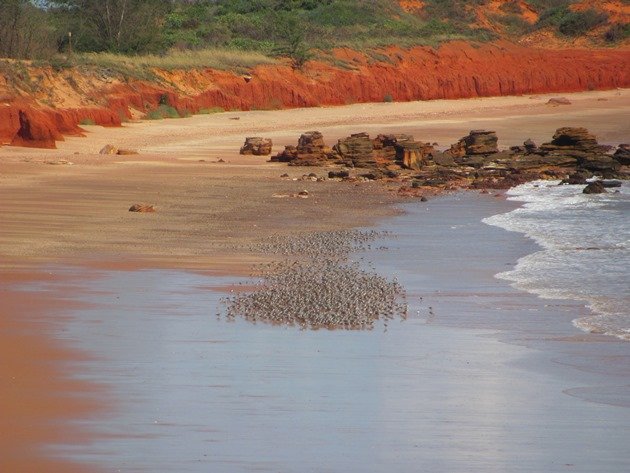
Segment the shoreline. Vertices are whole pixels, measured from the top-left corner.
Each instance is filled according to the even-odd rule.
[[[0,148],[0,213],[4,223],[0,243],[2,285],[18,271],[40,269],[52,264],[79,264],[98,269],[124,269],[130,273],[140,268],[186,269],[196,271],[243,275],[261,258],[249,250],[252,243],[278,232],[288,235],[299,234],[309,229],[326,231],[372,225],[396,213],[395,205],[409,201],[375,183],[354,184],[281,180],[278,176],[285,172],[297,179],[307,171],[323,172],[316,168],[288,168],[283,165],[266,163],[266,158],[241,157],[236,154],[248,127],[265,116],[276,143],[296,141],[297,135],[293,131],[319,120],[332,139],[364,128],[429,130],[446,124],[432,121],[420,112],[420,119],[410,107],[411,122],[399,127],[401,115],[389,116],[390,123],[365,126],[355,110],[363,106],[335,109],[296,111],[295,129],[286,123],[291,111],[240,113],[241,121],[224,123],[231,114],[220,117],[203,117],[129,126],[125,131],[95,128],[88,138],[70,138],[56,151]],[[485,110],[480,118],[471,104],[448,103],[456,108],[448,113],[466,110],[457,122],[446,126],[441,136],[463,136],[462,129],[471,128],[470,118],[502,126],[508,145],[517,139],[514,124],[536,123],[536,133],[552,133],[551,123],[580,119],[578,107],[566,108],[542,117],[535,115],[543,103],[529,109],[519,119],[510,115],[504,123],[497,120],[505,110]],[[64,404],[47,419],[62,417],[64,426],[85,412],[66,410],[75,401],[71,392],[64,391],[65,381],[83,354],[62,350],[61,360],[45,373],[59,381]],[[24,310],[17,306],[13,312],[2,315],[2,322],[22,324],[32,334],[46,340],[57,320],[40,319],[35,310],[25,319]],[[143,154],[129,157],[104,157],[96,154],[102,145],[110,141],[123,146],[139,146]],[[130,215],[126,208],[135,201],[157,202],[157,214]],[[294,193],[308,188],[310,199],[274,199],[273,192]],[[583,116],[589,116],[590,107],[597,106],[598,93],[583,94]],[[365,105],[375,119],[383,116],[384,104]],[[55,440],[47,436],[44,440],[26,439],[23,449]],[[44,164],[51,159],[73,160],[74,166]],[[623,129],[605,127],[609,136],[617,136]],[[623,105],[602,103],[598,105],[609,111]],[[33,365],[42,361],[36,351],[29,359]],[[599,126],[600,114],[592,113],[593,126]],[[227,163],[214,163],[215,156],[225,156]],[[349,125],[338,126],[353,116]],[[629,100],[626,90],[622,100]]]
[[[468,263],[471,270],[464,273],[450,263],[460,257],[458,240],[445,233],[443,241],[453,245],[429,255],[421,248],[413,255],[408,254],[409,231],[397,232],[389,247],[355,254],[373,262],[379,273],[390,271],[383,261],[395,266],[400,281],[411,289],[412,314],[406,321],[390,321],[385,332],[381,323],[372,331],[304,331],[294,327],[253,324],[240,319],[211,321],[213,309],[230,278],[207,277],[181,270],[103,271],[93,283],[77,281],[76,286],[81,301],[94,306],[68,326],[63,337],[95,352],[98,361],[84,364],[87,379],[106,379],[120,403],[115,413],[99,426],[109,434],[89,448],[61,448],[63,455],[118,467],[130,465],[168,472],[177,464],[181,471],[248,471],[275,462],[292,472],[295,458],[281,458],[262,440],[264,431],[296,416],[304,422],[311,405],[352,394],[362,407],[380,378],[372,374],[364,378],[347,370],[348,365],[379,363],[385,386],[398,386],[396,399],[402,409],[427,403],[443,413],[440,398],[451,390],[434,394],[447,386],[482,412],[503,417],[514,436],[503,439],[505,459],[520,455],[512,449],[525,438],[547,438],[551,443],[541,450],[530,450],[528,454],[549,450],[550,458],[567,458],[580,472],[608,464],[561,446],[584,441],[593,433],[590,421],[606,422],[611,431],[606,449],[615,453],[611,465],[621,462],[618,438],[627,410],[625,391],[613,392],[610,387],[626,372],[627,344],[617,340],[571,335],[573,328],[565,319],[577,305],[572,301],[544,301],[493,278],[501,260],[522,255],[525,237],[487,226],[477,218],[492,209],[513,208],[515,204],[489,196],[460,194],[437,198],[425,208],[429,214],[421,218],[427,239],[458,222],[465,226],[453,231],[492,234]],[[305,393],[291,395],[283,403],[285,383],[311,386],[313,376],[327,384],[330,365],[312,351],[316,347],[337,366],[336,370],[365,387],[363,394],[354,393],[355,384],[341,383],[341,391],[329,384],[329,393],[309,393],[309,404],[301,405]],[[398,439],[397,458],[372,458],[376,465],[397,465],[401,471],[414,471],[418,464],[431,465],[426,456],[417,457],[408,440]],[[410,214],[381,221],[382,229],[410,229],[419,221]],[[475,415],[464,405],[443,416],[476,429]],[[349,414],[334,411],[344,425],[369,444],[353,415],[359,412],[348,404]],[[318,443],[335,464],[352,468],[363,464],[354,459],[345,462],[323,442]],[[411,375],[406,365],[425,373],[419,380],[417,396],[409,406]],[[185,436],[193,449],[179,444],[165,450],[161,447],[176,431]],[[314,419],[330,414],[315,408],[305,426],[319,436],[322,431]],[[253,433],[242,438],[249,449],[228,440],[242,437],[241,426],[254,421]],[[455,455],[448,471],[470,471],[470,465]],[[303,471],[317,471],[322,463],[306,453]],[[490,390],[499,389],[507,399],[497,404],[487,402]],[[559,444],[538,428],[551,429],[567,437]],[[187,463],[202,445],[205,453],[198,467]],[[492,465],[495,457],[471,457],[472,465]],[[426,426],[446,435],[452,430],[428,419]],[[539,406],[522,403],[535,394],[544,402]],[[409,267],[421,277],[414,282],[404,279]],[[521,425],[515,411],[529,412],[529,420]],[[395,423],[382,427],[396,438],[398,430]],[[337,421],[330,419],[324,431],[336,430]],[[580,404],[585,401],[602,406],[593,410]],[[172,409],[165,404],[168,399],[181,399]],[[432,264],[439,256],[448,258],[441,266]],[[120,303],[126,312],[113,317]],[[431,213],[439,208],[450,208],[453,212]],[[535,465],[517,471],[541,471]],[[419,210],[415,204],[407,204],[416,216]],[[453,219],[453,214],[468,215],[467,219]],[[398,254],[409,255],[402,266]],[[157,453],[169,450],[168,460]],[[541,456],[532,465],[546,464]],[[132,372],[137,380],[124,382]],[[475,442],[461,438],[462,446]],[[347,445],[359,446],[344,436]],[[496,253],[496,245],[509,251]],[[453,280],[453,270],[463,279]],[[120,453],[110,459],[109,450]],[[226,409],[221,417],[215,409]],[[599,471],[616,471],[605,466]],[[407,422],[415,418],[410,410]]]

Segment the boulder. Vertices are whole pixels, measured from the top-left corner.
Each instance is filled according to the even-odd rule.
[[[602,182],[598,180],[590,183],[583,189],[583,193],[586,194],[598,194],[604,193],[608,192],[606,191]]]
[[[244,145],[240,149],[240,155],[247,155],[266,156],[270,154],[272,149],[273,144],[271,139],[259,137],[246,137]]]

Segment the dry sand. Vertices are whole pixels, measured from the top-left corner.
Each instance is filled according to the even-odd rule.
[[[0,427],[1,447],[18,454],[10,457],[10,471],[36,470],[47,461],[46,471],[70,471],[70,466],[48,462],[38,449],[42,445],[75,436],[61,420],[79,418],[94,410],[95,385],[75,382],[62,367],[86,355],[58,346],[49,336],[57,322],[44,317],[53,301],[26,299],[19,289],[26,282],[45,277],[45,265],[54,263],[125,267],[158,267],[212,270],[223,273],[244,273],[259,257],[249,246],[271,234],[336,229],[368,225],[396,211],[391,204],[400,201],[394,184],[295,181],[279,177],[286,171],[293,179],[312,171],[324,176],[322,169],[299,169],[266,162],[266,158],[238,156],[237,151],[246,136],[273,137],[276,152],[285,144],[294,144],[302,131],[321,130],[328,143],[354,132],[405,132],[445,147],[476,127],[496,130],[502,147],[523,143],[529,137],[538,143],[549,140],[557,127],[573,125],[587,127],[605,143],[616,144],[630,139],[630,91],[621,90],[568,95],[573,105],[556,107],[545,105],[550,96],[489,98],[469,100],[382,104],[360,104],[343,107],[279,111],[233,112],[157,122],[130,123],[120,129],[88,128],[87,138],[67,138],[55,151],[0,147],[0,265],[3,303],[0,318],[0,356],[5,360],[0,371],[3,380],[13,380],[17,372],[22,382],[3,386],[3,410],[9,413]],[[107,143],[141,152],[132,156],[100,156],[97,151]],[[128,213],[129,205],[139,202],[154,204],[159,211],[152,214]],[[305,189],[309,191],[309,199],[275,198],[273,194],[291,194]],[[74,398],[81,393],[81,403]]]

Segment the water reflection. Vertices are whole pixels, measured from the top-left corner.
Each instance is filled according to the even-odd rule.
[[[83,375],[109,385],[118,408],[108,417],[89,422],[108,436],[87,447],[61,447],[59,451],[116,471],[197,472],[280,471],[284,472],[555,471],[574,464],[571,471],[622,471],[627,461],[628,409],[589,403],[561,393],[577,379],[585,384],[601,382],[600,375],[564,371],[562,376],[541,367],[550,360],[523,347],[498,342],[485,331],[463,328],[446,317],[482,316],[524,318],[537,301],[532,297],[502,309],[518,293],[492,278],[491,262],[468,259],[466,263],[483,269],[470,278],[458,267],[447,268],[421,257],[425,249],[419,248],[412,214],[387,223],[399,235],[385,255],[367,254],[379,270],[395,272],[410,292],[410,312],[422,315],[370,331],[311,331],[216,319],[221,293],[198,287],[224,287],[235,280],[170,271],[108,272],[80,283],[75,293],[95,306],[81,310],[62,336],[99,357],[83,365]],[[481,224],[475,213],[453,200],[469,218],[465,222],[497,252],[504,232]],[[460,239],[442,237],[442,243],[453,245],[446,253],[455,262]],[[426,323],[427,304],[434,304],[439,323]],[[489,259],[490,252],[477,245],[477,257]],[[446,228],[433,219],[434,231],[445,236]],[[459,294],[455,299],[443,296],[446,292]]]

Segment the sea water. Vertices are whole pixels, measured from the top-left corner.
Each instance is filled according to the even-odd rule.
[[[511,231],[524,233],[538,243],[541,249],[520,259],[512,270],[497,274],[498,278],[511,281],[515,287],[538,295],[543,298],[583,300],[592,313],[586,316],[574,318],[573,324],[586,332],[602,333],[630,341],[630,185],[626,182],[619,188],[613,188],[602,194],[583,194],[584,185],[561,185],[556,181],[537,181],[518,186],[508,191],[508,199],[524,203],[520,208],[484,219],[485,223]]]

